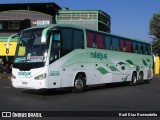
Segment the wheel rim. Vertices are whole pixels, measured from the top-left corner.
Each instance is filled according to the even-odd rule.
[[[75,88],[78,89],[82,89],[84,85],[83,80],[79,79],[78,78],[75,82]]]
[[[143,82],[143,74],[140,74],[139,77],[139,81],[142,82]]]
[[[136,84],[137,80],[135,75],[133,78],[133,84]]]

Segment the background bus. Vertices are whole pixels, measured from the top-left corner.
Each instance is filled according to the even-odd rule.
[[[100,32],[72,25],[58,24],[51,25],[39,26],[32,28],[26,29],[19,33],[20,38],[17,47],[12,72],[13,75],[12,80],[12,85],[17,88],[38,89],[48,89],[66,87],[71,87],[77,92],[81,92],[85,90],[87,85],[91,85],[107,83],[120,82],[130,82],[131,85],[141,84],[145,80],[152,79],[153,75],[153,69],[152,71],[153,62],[152,57],[151,46],[149,43],[119,36],[103,32]]]

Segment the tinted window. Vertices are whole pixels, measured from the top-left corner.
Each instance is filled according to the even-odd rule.
[[[142,43],[137,43],[137,53],[141,54],[142,52],[141,47],[142,49],[141,44]]]
[[[83,46],[83,31],[81,30],[74,29],[73,32],[73,47],[74,49],[83,48],[84,44]]]
[[[63,49],[69,49],[67,50],[72,49],[72,29],[67,28],[63,28],[65,29],[62,29],[62,43]]]
[[[111,37],[107,36],[105,36],[105,48],[109,50],[110,50],[111,46]]]
[[[142,54],[147,54],[146,48],[146,44],[143,44],[142,47]]]
[[[52,42],[51,50],[50,57],[50,63],[51,63],[60,58],[60,33],[53,33]]]
[[[112,39],[112,50],[114,50],[118,51],[119,49],[119,39],[114,37]]]
[[[87,31],[87,47],[91,47],[89,48],[95,47],[94,44],[94,33],[89,31]]]
[[[62,55],[63,56],[68,53],[75,49],[82,48],[84,48],[83,41],[83,31],[78,29],[68,28],[63,28],[62,31],[62,52],[61,51]]]
[[[126,51],[128,52],[132,52],[132,42],[128,40],[126,42]]]
[[[151,55],[151,46],[147,45],[147,54],[150,55]]]
[[[133,42],[132,45],[133,53],[137,53],[137,46],[136,42]]]
[[[97,48],[104,49],[104,35],[100,34],[97,34],[96,37]]]
[[[126,51],[126,45],[125,40],[121,39],[120,40],[120,51]]]

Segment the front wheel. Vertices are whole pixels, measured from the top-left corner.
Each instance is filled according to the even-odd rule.
[[[73,92],[79,92],[77,93],[82,92],[86,90],[86,83],[85,76],[82,74],[81,74],[77,75],[77,77],[75,78],[74,85]]]

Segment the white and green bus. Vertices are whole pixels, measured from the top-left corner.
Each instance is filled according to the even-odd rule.
[[[141,41],[129,38],[119,36],[103,32],[88,29],[76,26],[63,24],[54,24],[52,25],[38,26],[21,31],[21,32],[15,36],[19,36],[19,40],[17,46],[15,57],[12,70],[12,84],[15,88],[38,89],[48,89],[70,87],[77,92],[81,92],[85,90],[87,86],[91,85],[111,83],[118,82],[128,82],[132,85],[141,84],[146,80],[150,80],[153,76],[153,72],[152,68],[153,64],[152,55],[151,44]],[[9,51],[9,41],[8,39],[7,54]]]

